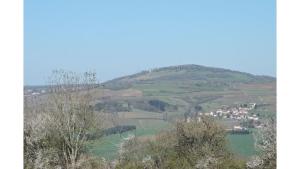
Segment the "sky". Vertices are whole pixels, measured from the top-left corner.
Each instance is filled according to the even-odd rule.
[[[270,0],[174,0],[62,0],[41,1],[37,0],[24,0],[24,85],[44,85],[54,69],[63,69],[78,72],[95,71],[100,82],[154,68],[174,65],[193,64],[231,69],[254,74],[276,76],[276,0]]]

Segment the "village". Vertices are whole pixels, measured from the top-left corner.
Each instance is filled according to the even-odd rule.
[[[233,134],[249,134],[249,128],[261,128],[261,123],[259,117],[255,114],[250,113],[248,112],[256,108],[256,103],[249,103],[247,104],[241,104],[232,106],[224,105],[220,108],[214,111],[208,112],[194,111],[194,113],[189,112],[184,115],[185,117],[185,121],[188,123],[192,121],[195,121],[200,122],[202,116],[208,116],[219,119],[230,120],[239,122],[239,125],[235,125],[230,128],[229,128],[225,130]]]

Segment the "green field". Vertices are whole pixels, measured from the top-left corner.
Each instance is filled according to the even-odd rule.
[[[132,120],[127,122],[129,123],[127,124],[133,124],[137,126],[137,127],[136,131],[131,131],[124,133],[120,136],[119,134],[109,135],[111,136],[106,136],[102,138],[88,142],[87,145],[88,152],[92,153],[94,155],[100,156],[108,159],[112,159],[117,157],[120,143],[127,137],[130,135],[136,135],[137,137],[142,136],[152,136],[169,127],[171,125],[167,122],[165,122],[161,120]]]
[[[228,135],[227,137],[229,141],[229,145],[232,150],[238,155],[242,157],[247,158],[251,156],[256,154],[255,148],[254,145],[254,139],[252,134],[247,134],[249,135]]]

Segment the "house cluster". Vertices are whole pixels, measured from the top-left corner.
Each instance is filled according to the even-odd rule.
[[[185,118],[185,121],[188,123],[192,121],[200,122],[202,116],[210,116],[215,118],[224,119],[230,119],[235,120],[240,122],[240,125],[236,125],[229,129],[226,129],[226,131],[232,134],[249,134],[250,132],[248,128],[260,128],[261,126],[261,122],[259,121],[259,117],[257,117],[257,115],[249,113],[249,111],[255,108],[256,107],[256,103],[251,103],[247,104],[244,104],[232,106],[223,105],[223,106],[215,111],[207,112],[206,113],[199,111],[190,111],[184,114]]]
[[[196,112],[192,114],[191,113],[185,114],[185,120],[186,122],[190,122],[192,119],[198,121],[202,120],[201,119],[201,116],[210,116],[218,118],[228,119],[239,120],[237,121],[247,120],[258,121],[259,119],[260,118],[256,116],[258,115],[250,115],[249,111],[255,108],[256,104],[257,103],[250,103],[248,104],[244,104],[232,106],[223,105],[223,106],[215,111],[207,112]]]
[[[215,110],[217,111],[212,111],[208,113],[200,113],[198,114],[202,115],[217,117],[226,119],[245,120],[252,120],[256,121],[260,119],[254,114],[255,115],[250,115],[249,111],[255,108],[256,104],[257,103],[248,103],[250,104],[245,104],[233,106],[232,107],[224,105],[222,108]]]

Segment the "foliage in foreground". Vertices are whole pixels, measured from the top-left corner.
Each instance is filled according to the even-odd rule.
[[[277,152],[276,149],[276,120],[272,118],[266,122],[263,127],[258,132],[255,136],[256,140],[256,147],[260,153],[260,155],[255,157],[253,157],[253,159],[247,163],[248,168],[259,169],[275,169],[276,167]]]
[[[201,122],[196,122],[188,123],[178,122],[174,130],[159,134],[154,141],[142,141],[135,139],[129,141],[125,146],[117,168],[137,168],[160,169],[168,168],[181,169],[199,168],[200,169],[239,169],[246,168],[246,164],[244,161],[236,159],[227,148],[225,138],[226,134],[224,130],[211,119],[207,118],[203,118]]]

